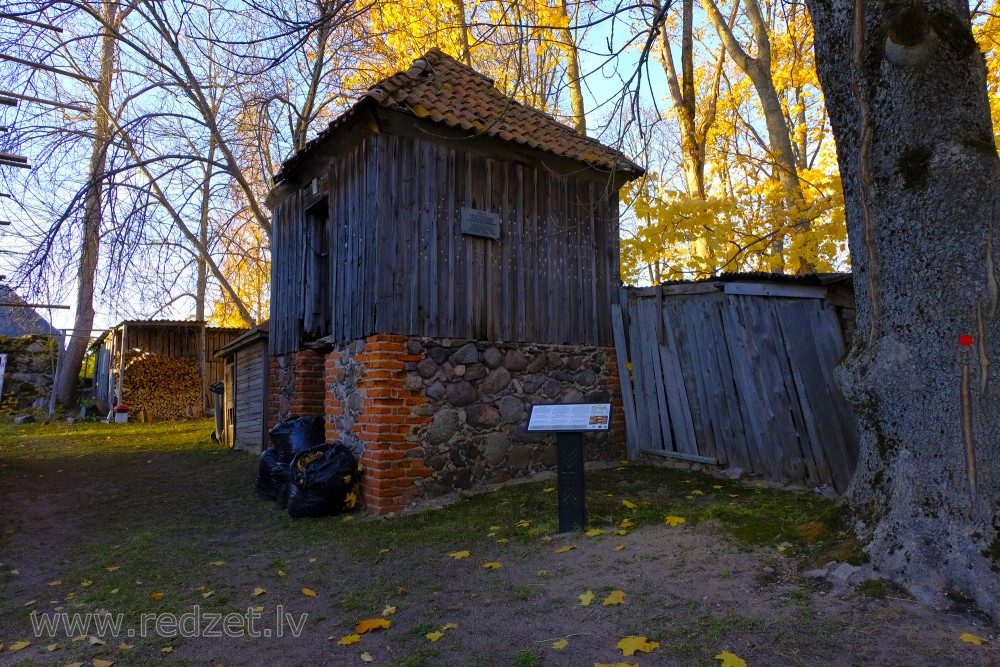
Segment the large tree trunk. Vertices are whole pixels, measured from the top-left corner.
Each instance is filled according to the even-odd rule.
[[[994,237],[1000,233],[998,162],[985,83],[985,64],[971,33],[968,7],[964,0],[867,3],[863,0],[808,0],[814,23],[817,67],[838,149],[858,307],[858,335],[838,374],[846,395],[854,406],[861,425],[861,457],[847,497],[857,512],[872,563],[882,574],[907,586],[921,600],[941,601],[950,590],[970,597],[995,618],[1000,618],[1000,535],[1000,407],[995,362],[1000,351],[1000,326]]]
[[[66,406],[73,402],[84,357],[88,347],[95,314],[93,305],[102,217],[103,185],[106,170],[108,142],[110,129],[110,94],[116,54],[116,43],[111,31],[106,31],[102,39],[100,72],[95,101],[92,151],[88,169],[88,180],[84,203],[80,260],[77,271],[77,288],[74,330],[69,338],[56,381],[56,399]],[[108,2],[102,7],[107,25],[114,25],[117,19],[118,3]]]
[[[560,0],[559,8],[563,17],[567,22],[566,27],[562,29],[562,47],[566,58],[568,86],[570,97],[574,129],[582,135],[586,135],[586,122],[578,46],[569,25],[570,18],[567,0]]]

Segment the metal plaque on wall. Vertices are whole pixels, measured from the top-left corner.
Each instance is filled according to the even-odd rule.
[[[489,238],[496,240],[500,240],[500,215],[492,212],[478,209],[463,207],[461,210],[461,230],[463,234],[480,237]]]

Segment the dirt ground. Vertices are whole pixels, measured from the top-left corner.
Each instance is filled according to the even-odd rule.
[[[824,580],[805,578],[801,572],[851,550],[850,535],[836,528],[836,508],[813,494],[776,491],[684,471],[625,466],[587,474],[589,520],[602,534],[556,534],[554,481],[543,479],[464,499],[444,508],[387,519],[352,517],[293,521],[271,503],[252,497],[255,458],[208,444],[206,424],[147,425],[0,426],[0,645],[0,665],[58,665],[105,660],[118,665],[264,665],[505,666],[618,664],[707,666],[724,664],[714,657],[728,650],[752,667],[812,665],[1000,666],[998,628],[969,608],[935,609],[907,599],[905,593],[875,582],[840,591]],[[133,637],[144,613],[191,614],[197,605],[204,629],[210,614],[243,614],[262,607],[254,629],[271,637]],[[106,612],[125,614],[121,632],[33,635],[29,614]],[[615,645],[626,636],[641,636],[659,646],[627,658]],[[392,624],[344,645],[359,620],[377,618]],[[299,637],[285,623],[278,637],[277,607],[294,621],[307,614]],[[981,646],[959,640],[965,632],[985,639]],[[623,592],[623,604],[602,604],[615,591]],[[666,525],[665,516],[683,516],[684,524]],[[584,607],[579,598],[590,590],[595,600]]]

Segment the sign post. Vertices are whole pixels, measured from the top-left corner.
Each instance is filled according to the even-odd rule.
[[[556,432],[558,506],[559,532],[567,532],[584,528],[586,524],[584,473],[584,451],[583,432],[608,431],[612,404],[607,403],[588,404],[536,405],[532,407],[527,428],[529,432]]]

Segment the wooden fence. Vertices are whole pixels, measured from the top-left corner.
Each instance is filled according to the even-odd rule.
[[[834,367],[845,350],[844,323],[853,321],[853,305],[830,297],[829,287],[784,283],[710,282],[623,290],[622,305],[612,310],[620,370],[630,361],[632,373],[622,370],[630,454],[649,453],[693,461],[737,467],[770,480],[809,485],[828,484],[843,493],[851,478],[858,458],[855,416],[834,382]]]

